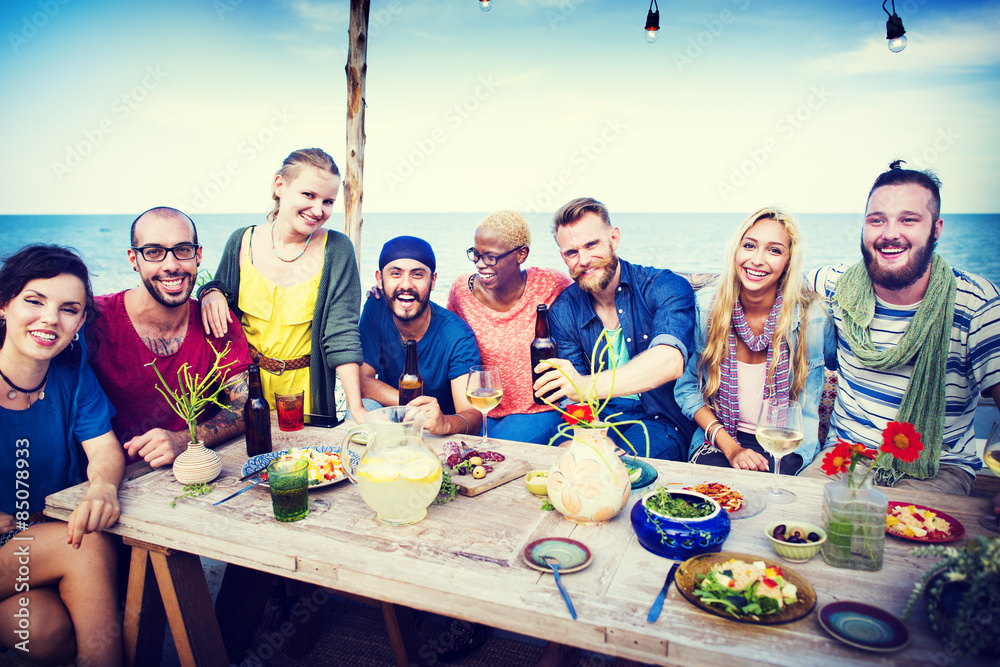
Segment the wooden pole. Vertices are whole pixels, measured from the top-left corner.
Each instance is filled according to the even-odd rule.
[[[346,67],[347,91],[347,123],[346,132],[347,154],[346,177],[343,183],[345,208],[344,233],[352,240],[360,272],[360,241],[363,222],[362,213],[364,156],[366,136],[364,126],[367,46],[370,0],[351,0],[351,7],[349,31],[349,49]]]

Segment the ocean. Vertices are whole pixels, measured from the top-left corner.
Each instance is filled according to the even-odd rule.
[[[733,213],[617,213],[611,221],[622,230],[618,255],[633,263],[690,272],[714,272],[719,270],[726,242],[745,216]],[[7,255],[28,243],[46,242],[70,246],[79,251],[91,269],[95,295],[133,288],[138,282],[126,259],[132,215],[0,215],[0,254]],[[378,255],[384,242],[405,233],[425,238],[436,251],[438,280],[431,298],[444,306],[451,283],[460,275],[475,270],[464,251],[472,245],[475,226],[485,213],[367,213],[361,235],[361,282],[364,291],[373,284]],[[1000,214],[962,214],[947,216],[937,251],[954,267],[972,272],[1000,285]],[[802,214],[796,217],[804,238],[805,268],[833,263],[854,263],[860,259],[859,242],[863,217],[859,214]],[[203,214],[194,218],[205,253],[202,268],[214,273],[225,241],[236,227],[266,222],[261,214]],[[527,265],[565,269],[550,232],[551,214],[529,216],[533,241]],[[343,215],[335,215],[326,226],[340,231],[343,227]]]

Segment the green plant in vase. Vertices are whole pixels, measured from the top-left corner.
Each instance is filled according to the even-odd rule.
[[[1000,607],[1000,537],[974,536],[961,551],[953,546],[934,545],[917,547],[910,552],[915,556],[937,558],[938,562],[917,581],[909,601],[902,615],[903,620],[909,618],[922,594],[925,599],[929,619],[933,628],[943,642],[952,664],[959,664],[969,655],[980,654],[1000,656],[1000,646],[997,642],[997,620]]]
[[[649,441],[647,427],[639,420],[612,421],[621,413],[606,415],[601,414],[611,398],[600,399],[595,385],[601,372],[610,371],[614,387],[615,359],[608,333],[604,330],[595,343],[591,356],[591,385],[585,389],[578,386],[569,375],[557,366],[553,365],[571,384],[580,402],[569,405],[564,409],[547,400],[563,416],[563,422],[548,444],[567,439],[568,445],[550,470],[548,488],[549,501],[567,520],[587,525],[601,524],[616,516],[626,505],[631,488],[629,472],[617,454],[615,444],[607,435],[608,430],[614,430],[636,455],[637,451],[620,430],[627,424],[640,424],[645,436],[647,457],[649,453]]]
[[[828,475],[841,475],[841,479],[828,485],[824,490],[823,518],[828,537],[822,548],[823,558],[827,563],[836,567],[866,570],[881,570],[884,546],[887,499],[879,490],[873,487],[870,476],[873,469],[884,465],[894,458],[906,462],[917,460],[923,448],[919,433],[907,422],[890,422],[883,431],[883,443],[878,450],[840,440],[824,457],[821,468]],[[858,465],[863,459],[870,462],[863,474],[856,475]]]
[[[227,375],[229,369],[236,364],[236,359],[227,363],[222,363],[231,348],[229,343],[220,352],[209,342],[215,356],[212,369],[203,377],[196,373],[192,374],[189,363],[183,364],[177,372],[178,390],[172,389],[156,366],[156,359],[146,365],[152,367],[159,381],[156,387],[172,410],[185,421],[191,437],[187,450],[175,458],[173,471],[177,481],[185,485],[206,483],[215,479],[221,471],[221,458],[197,439],[197,420],[211,404],[232,412],[229,406],[219,401],[219,396],[229,382]]]

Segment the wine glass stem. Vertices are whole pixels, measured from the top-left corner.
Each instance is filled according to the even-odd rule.
[[[480,410],[483,416],[483,435],[481,445],[484,449],[488,446],[487,427],[487,411]]]
[[[779,487],[780,482],[779,478],[780,474],[780,461],[783,455],[773,455],[774,476],[774,484],[771,493],[777,495],[781,495],[781,490]]]

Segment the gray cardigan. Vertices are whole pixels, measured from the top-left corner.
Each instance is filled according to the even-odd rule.
[[[328,230],[324,260],[313,318],[310,370],[311,399],[314,412],[337,418],[335,397],[336,367],[348,363],[362,364],[363,359],[358,326],[361,300],[361,287],[353,245],[348,236],[333,230]],[[226,244],[213,280],[198,289],[199,300],[207,289],[216,288],[223,292],[230,307],[238,317],[243,318],[237,301],[240,282],[240,253],[243,235],[249,227],[244,227],[233,232]]]

